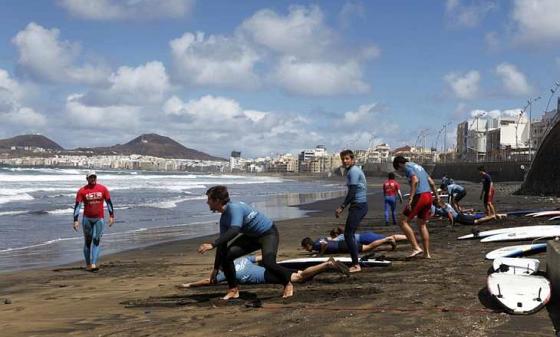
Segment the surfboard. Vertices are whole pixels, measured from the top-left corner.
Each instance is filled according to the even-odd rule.
[[[529,275],[517,275],[498,273],[493,273],[488,276],[487,283],[488,289],[491,295],[504,307],[507,312],[514,314],[530,314],[536,312],[546,305],[550,299],[551,291],[550,282],[545,278],[541,276]]]
[[[530,216],[534,217],[538,217],[553,216],[560,216],[560,211],[556,211],[558,210],[554,211],[546,211],[534,213],[530,213],[533,214]]]
[[[307,267],[316,265],[325,262],[330,258],[327,257],[314,257],[310,258],[298,258],[281,261],[276,262],[285,267],[298,269],[302,269]],[[382,259],[377,259],[374,258],[370,259],[360,259],[360,266],[376,266],[385,267],[391,265],[391,261],[386,260]],[[350,257],[332,257],[337,261],[350,265],[353,263]]]
[[[540,243],[536,244],[530,244],[509,246],[500,248],[492,251],[486,254],[485,258],[489,260],[493,260],[500,257],[511,257],[522,256],[526,254],[532,253],[536,253],[546,251],[547,245],[546,243]]]
[[[493,269],[495,272],[511,274],[522,275],[530,275],[536,273],[538,270],[540,263],[538,259],[527,258],[507,257],[498,257],[493,262]]]
[[[560,219],[560,216],[555,216],[550,218],[547,220],[551,221]]]
[[[529,214],[533,214],[539,212],[548,211],[551,209],[528,209],[526,210],[516,210],[508,211],[505,213],[509,216],[524,216]]]
[[[442,198],[448,198],[448,194],[440,194],[439,197]],[[410,197],[410,193],[405,193],[403,196],[403,198],[407,198]],[[433,192],[430,193],[433,195]]]
[[[488,242],[511,241],[530,240],[542,238],[550,238],[560,236],[560,228],[540,229],[534,229],[530,228],[525,230],[512,231],[494,235],[483,238],[480,242]]]
[[[523,231],[528,229],[541,230],[547,230],[551,228],[556,228],[560,229],[560,225],[537,225],[533,226],[525,226],[515,227],[501,228],[490,230],[478,232],[477,234],[472,233],[458,237],[459,240],[478,238],[483,238],[494,235],[516,231]]]

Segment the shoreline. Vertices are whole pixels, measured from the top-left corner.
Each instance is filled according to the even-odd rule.
[[[332,273],[321,274],[308,283],[296,285],[294,298],[286,300],[280,299],[281,287],[274,285],[241,286],[241,299],[224,304],[217,299],[225,293],[225,286],[178,290],[173,285],[207,277],[211,269],[213,253],[202,255],[196,253],[197,246],[210,236],[170,242],[103,256],[99,273],[86,273],[77,262],[62,266],[0,274],[0,299],[8,298],[12,304],[0,304],[0,327],[8,336],[57,336],[68,334],[79,336],[137,336],[141,335],[176,336],[206,336],[210,333],[231,336],[317,336],[332,335],[421,336],[507,336],[512,334],[551,335],[558,323],[554,319],[560,311],[551,305],[532,316],[510,316],[488,303],[483,291],[489,263],[482,257],[487,250],[496,248],[499,244],[482,244],[477,241],[457,241],[456,237],[471,231],[469,226],[458,226],[452,231],[445,222],[434,220],[429,223],[434,259],[406,260],[410,248],[409,244],[399,244],[396,251],[383,253],[394,263],[389,267],[372,267],[348,278]],[[278,259],[305,256],[298,245],[304,236],[318,237],[346,219],[335,219],[333,213],[341,198],[335,198],[304,205],[299,207],[315,209],[308,217],[277,222],[281,237]],[[369,196],[370,211],[360,227],[360,231],[372,230],[387,235],[400,232],[398,226],[383,226],[382,195],[374,194]],[[499,185],[496,210],[552,205],[556,201],[507,195],[509,186]],[[479,184],[470,184],[463,206],[481,208],[478,198]],[[514,218],[506,220],[508,226],[521,226],[526,219]],[[262,300],[262,308],[245,307],[257,299]],[[504,226],[503,221],[481,226],[485,229]],[[375,192],[376,184],[372,181],[369,191]],[[404,182],[400,180],[404,192],[409,192]]]

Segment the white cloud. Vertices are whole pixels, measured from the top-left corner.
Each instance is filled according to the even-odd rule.
[[[344,118],[343,123],[353,125],[359,123],[363,123],[371,119],[377,111],[377,104],[373,103],[374,104],[363,105],[359,106],[358,110],[354,111],[349,111],[344,114]]]
[[[81,100],[84,96],[80,94],[75,94],[67,97],[66,104],[66,114],[72,124],[89,129],[116,129],[127,130],[136,128],[140,123],[140,108],[136,106],[122,105],[102,106],[92,106],[84,104]]]
[[[280,53],[299,56],[320,56],[331,46],[334,38],[334,32],[325,25],[323,14],[320,8],[316,6],[310,6],[310,8],[299,6],[291,6],[287,16],[282,16],[271,10],[267,9],[258,11],[253,16],[242,23],[240,30],[247,35],[258,44]]]
[[[33,78],[46,81],[55,82],[87,83],[91,84],[98,83],[105,81],[110,70],[104,67],[90,64],[75,65],[80,52],[80,48],[78,44],[67,41],[63,41],[59,40],[60,31],[55,28],[49,30],[33,22],[20,32],[11,40],[17,47],[19,55],[18,62],[25,73]]]
[[[25,90],[18,82],[11,78],[7,71],[0,69],[0,118],[2,121],[2,126],[7,127],[9,126],[11,130],[24,130],[24,128],[32,128],[44,126],[47,121],[45,117],[31,108],[24,105],[23,101],[25,94]]]
[[[560,1],[556,0],[515,0],[513,7],[512,18],[516,26],[515,33],[516,33],[515,40],[524,43],[537,43],[556,42],[560,41]]]
[[[460,0],[449,0],[446,2],[445,11],[446,17],[449,24],[455,26],[469,27],[470,28],[478,26],[479,24],[488,14],[497,9],[497,4],[493,1],[484,0],[472,1],[470,5],[463,5]]]
[[[362,78],[362,71],[360,66],[357,62],[349,61],[343,64],[339,64],[326,62],[305,62],[299,61],[294,57],[287,57],[282,59],[271,80],[279,86],[290,93],[314,96],[345,94],[361,94],[369,91],[370,87]]]
[[[351,25],[352,21],[356,18],[365,19],[365,8],[361,2],[354,1],[352,2],[345,2],[338,16],[338,19],[342,27],[347,27]]]
[[[255,65],[260,59],[259,55],[247,44],[240,39],[211,35],[207,39],[203,33],[186,33],[180,38],[172,40],[170,44],[177,78],[182,82],[205,86],[210,85],[239,88],[253,88],[259,86],[259,78],[254,72]]]
[[[153,61],[135,68],[124,66],[120,67],[117,72],[112,74],[109,79],[111,86],[109,90],[113,96],[128,97],[129,102],[135,101],[146,102],[160,102],[163,98],[164,94],[170,89],[169,79],[164,66],[161,62]]]
[[[183,17],[191,12],[194,4],[194,0],[98,0],[59,0],[58,3],[72,15],[80,18],[92,20],[147,19],[162,18],[178,18]]]
[[[508,94],[522,96],[530,94],[532,90],[531,86],[529,85],[525,76],[522,72],[518,70],[516,66],[508,63],[502,63],[496,67],[496,71],[497,75],[501,78],[503,86]]]
[[[513,108],[515,109],[510,109],[502,110],[498,109],[490,110],[477,109],[470,111],[469,116],[472,118],[484,118],[491,117],[489,118],[511,117],[519,117],[521,113],[521,108]]]
[[[471,99],[475,98],[479,90],[480,74],[477,70],[472,70],[463,75],[458,73],[451,73],[447,74],[444,78],[452,90],[455,95],[459,98],[464,99]]]

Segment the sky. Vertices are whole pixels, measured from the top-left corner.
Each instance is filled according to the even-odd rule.
[[[560,0],[339,1],[187,0],[0,0],[0,139],[28,133],[43,134],[66,148],[123,144],[145,132],[169,136],[185,146],[226,158],[232,150],[241,151],[244,158],[297,152],[322,144],[331,153],[345,148],[364,149],[385,142],[393,148],[407,144],[432,146],[441,149],[456,143],[456,124],[476,114],[518,114],[529,101],[541,96],[530,106],[533,119],[541,117],[550,99],[549,111],[555,107],[557,95],[551,92],[560,76]]]

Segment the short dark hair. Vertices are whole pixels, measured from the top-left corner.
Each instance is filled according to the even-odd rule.
[[[407,160],[404,156],[398,155],[400,156],[396,156],[393,160],[393,166],[395,170],[398,170],[399,168],[399,164],[406,164],[404,163],[408,162],[408,158]]]
[[[354,155],[353,151],[352,151],[348,149],[347,149],[345,150],[344,150],[340,152],[340,156],[341,158],[345,156],[350,156],[350,158],[354,159]]]
[[[389,172],[391,173],[388,173],[388,179],[395,179],[395,174],[393,172]]]
[[[447,184],[443,183],[440,185],[441,190],[447,190]]]
[[[307,237],[305,237],[301,242],[301,246],[304,247],[309,246],[313,246],[313,240],[311,238]]]
[[[226,186],[221,185],[217,185],[212,187],[207,190],[206,195],[210,198],[214,200],[219,200],[222,204],[223,205],[227,204],[230,200],[228,191]]]
[[[479,166],[477,169],[480,171],[484,172],[485,170],[484,166]]]

